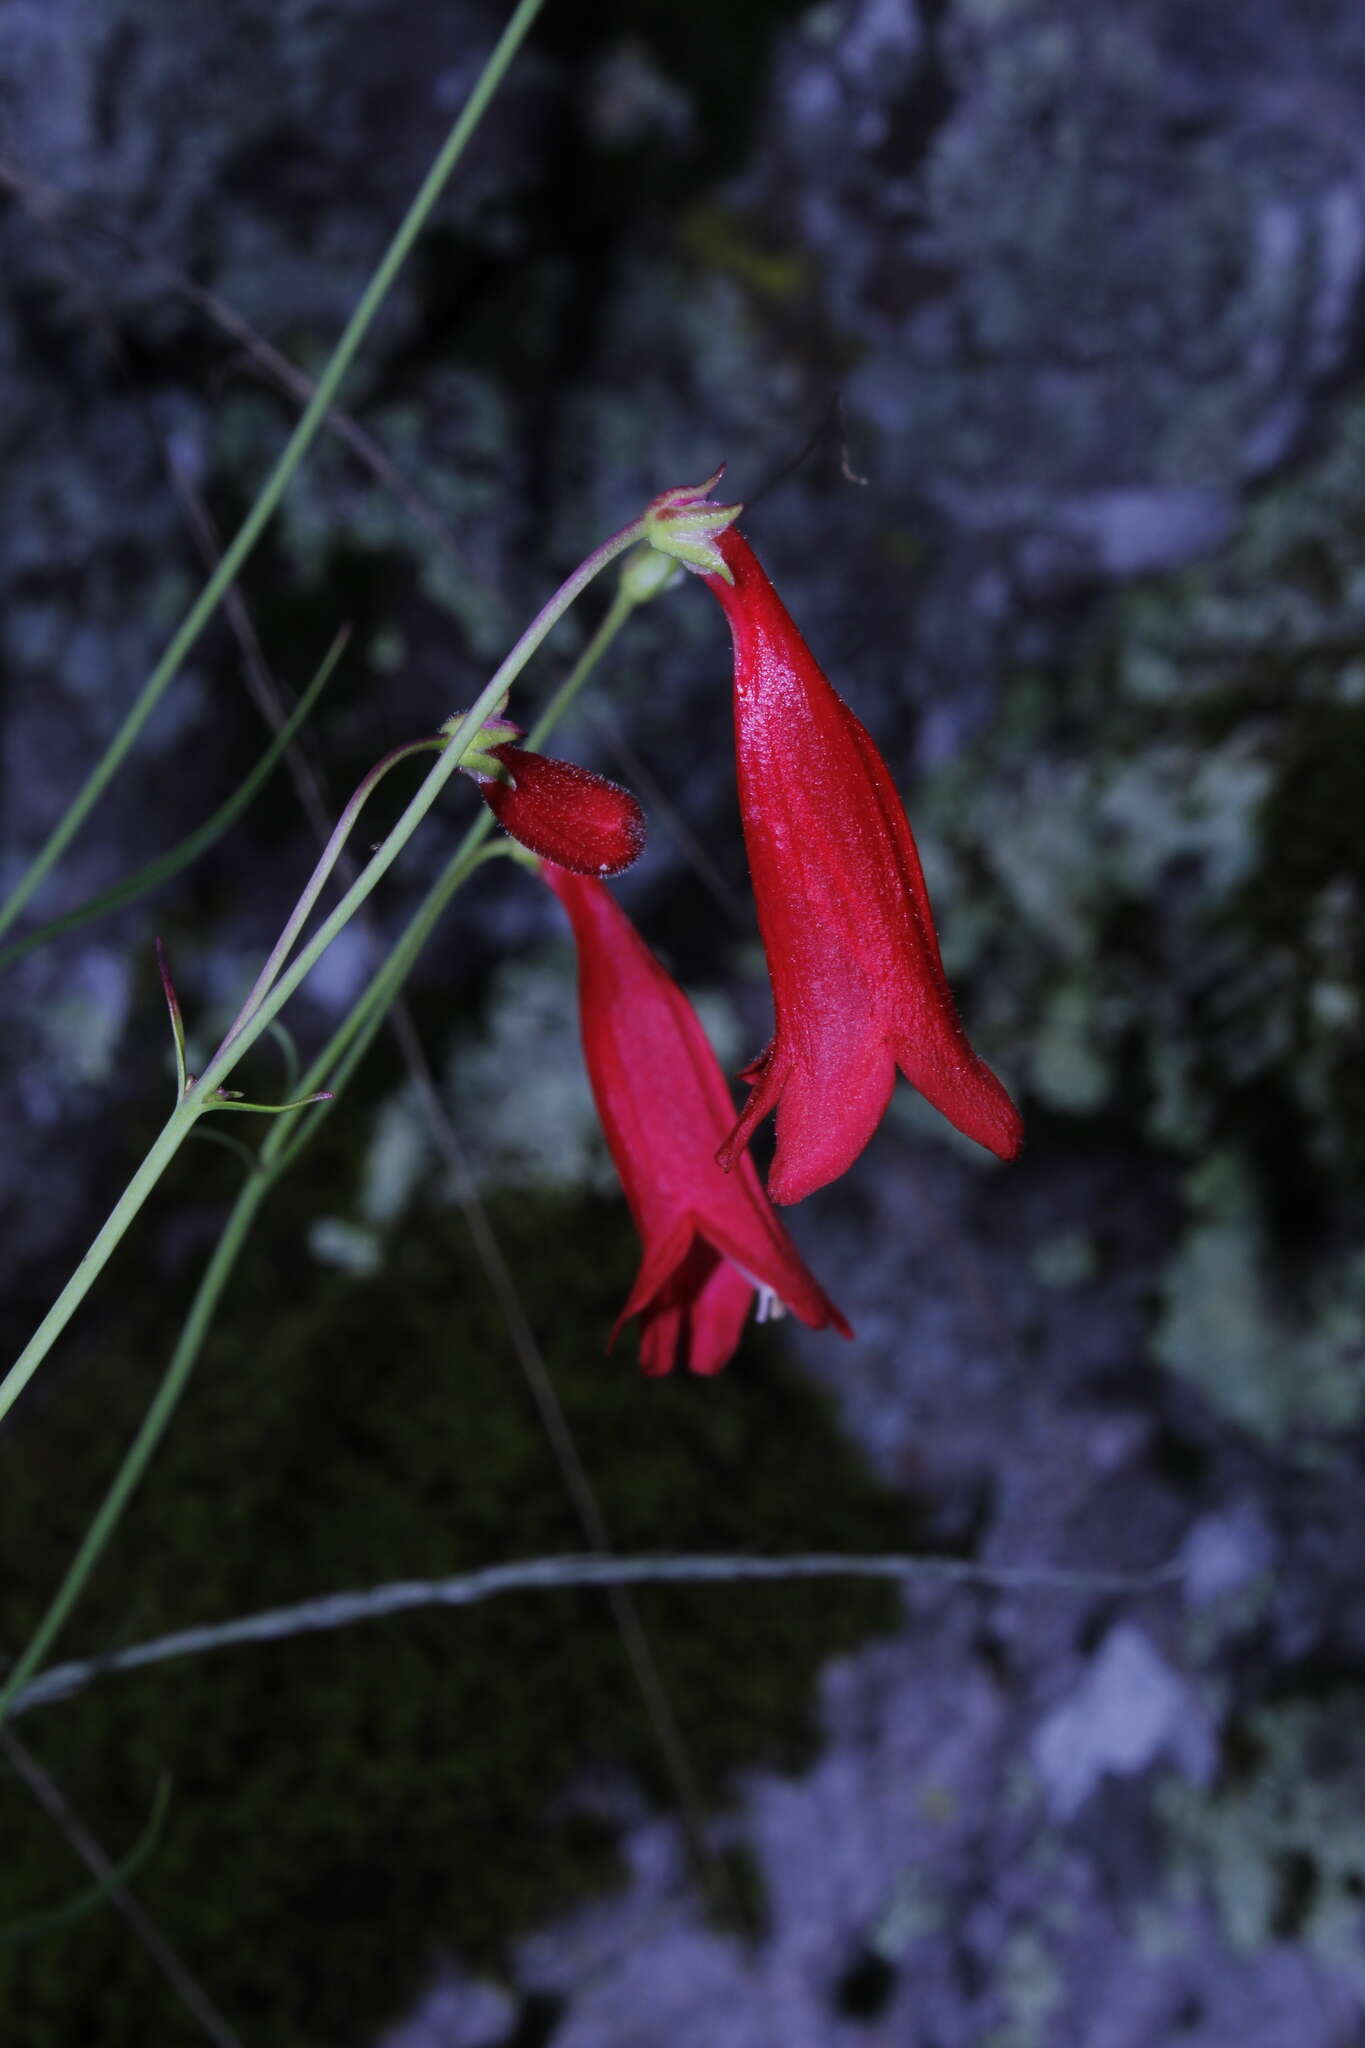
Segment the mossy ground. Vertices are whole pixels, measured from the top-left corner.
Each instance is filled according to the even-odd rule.
[[[175,1781],[170,1818],[136,1892],[253,2048],[359,2043],[412,2000],[442,1953],[494,1972],[511,1937],[615,1873],[611,1835],[562,1796],[594,1768],[631,1773],[662,1806],[669,1787],[602,1596],[552,1593],[217,1654],[106,1682],[17,1724],[77,1811],[116,1856],[139,1835],[161,1771]],[[106,1647],[316,1594],[585,1547],[459,1219],[432,1210],[409,1218],[381,1275],[356,1281],[307,1263],[295,1214],[322,1192],[288,1187],[250,1253],[162,1455],[65,1639],[67,1652]],[[494,1215],[582,1455],[622,1550],[872,1548],[907,1542],[906,1509],[868,1483],[821,1402],[784,1367],[777,1338],[757,1331],[721,1382],[642,1382],[629,1356],[602,1357],[602,1339],[629,1282],[637,1249],[621,1205],[518,1199]],[[822,1659],[893,1623],[896,1602],[884,1589],[832,1585],[643,1590],[639,1606],[696,1767],[713,1798],[744,1764],[795,1764],[809,1741],[813,1678]],[[0,1642],[21,1642],[77,1539],[163,1364],[168,1332],[122,1331],[111,1317],[100,1353],[8,1447],[0,1477],[0,1551],[21,1564],[0,1593]],[[104,1909],[70,1931],[0,1949],[3,2038],[33,2048],[196,2037],[121,1919]],[[58,1833],[8,1773],[0,1781],[0,1924],[71,1897],[87,1882]],[[338,1171],[325,1143],[307,1178],[317,1184]]]

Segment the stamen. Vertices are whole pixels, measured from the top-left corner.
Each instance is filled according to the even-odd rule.
[[[757,1285],[755,1320],[759,1324],[782,1319],[788,1312],[787,1306],[774,1291],[771,1287],[760,1282]]]

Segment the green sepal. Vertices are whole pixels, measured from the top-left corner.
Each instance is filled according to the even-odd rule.
[[[205,1109],[220,1109],[278,1115],[297,1110],[316,1103],[333,1100],[332,1091],[320,1091],[291,1102],[267,1105],[243,1100],[237,1091],[220,1089],[207,1098],[204,1105]]]
[[[734,578],[716,544],[716,537],[741,516],[743,505],[721,506],[711,502],[708,495],[724,474],[724,465],[699,486],[678,487],[660,494],[645,511],[643,522],[646,541],[655,549],[697,573],[717,576],[733,585]]]
[[[465,751],[460,760],[460,771],[469,774],[481,781],[500,781],[515,789],[515,777],[505,763],[479,748],[471,747]]]
[[[460,769],[481,779],[503,781],[515,786],[514,778],[504,764],[492,757],[490,749],[525,739],[525,728],[501,716],[508,700],[505,694],[494,715],[485,720],[460,756]],[[447,737],[453,736],[465,714],[457,713],[443,723],[440,729]]]

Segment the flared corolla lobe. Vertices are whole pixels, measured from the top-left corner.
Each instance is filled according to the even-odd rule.
[[[756,1292],[760,1315],[788,1308],[811,1328],[831,1326],[847,1337],[850,1327],[807,1269],[765,1196],[748,1154],[737,1153],[727,1173],[715,1155],[735,1119],[730,1091],[694,1009],[603,885],[545,863],[540,870],[568,914],[577,944],[582,1043],[596,1105],[644,1249],[639,1271],[612,1333],[612,1343],[627,1320],[639,1318],[641,1367],[652,1376],[666,1374],[681,1357],[696,1374],[717,1373],[733,1355]]]
[[[945,975],[923,873],[903,805],[872,738],[825,678],[744,537],[730,524],[713,537],[727,573],[702,576],[727,613],[734,647],[734,711],[738,793],[756,908],[772,985],[775,1025],[772,1041],[744,1073],[751,1094],[719,1157],[733,1167],[758,1124],[775,1109],[777,1146],[767,1188],[775,1202],[794,1203],[843,1173],[868,1143],[888,1104],[897,1068],[954,1126],[1007,1161],[1021,1148],[1023,1122],[1003,1086],[968,1043]]]

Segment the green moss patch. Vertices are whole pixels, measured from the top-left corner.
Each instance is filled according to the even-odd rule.
[[[670,1793],[603,1594],[533,1594],[202,1657],[102,1683],[17,1725],[112,1855],[137,1839],[160,1771],[175,1779],[169,1822],[136,1892],[253,2048],[360,2042],[413,1999],[443,1952],[495,1971],[511,1937],[615,1873],[612,1838],[565,1797],[588,1773],[626,1770],[663,1806]],[[314,1595],[585,1547],[488,1290],[454,1217],[410,1220],[383,1273],[357,1279],[314,1268],[277,1232],[253,1251],[161,1458],[68,1633],[64,1651],[96,1650]],[[495,1218],[586,1466],[621,1550],[882,1548],[907,1542],[906,1508],[870,1484],[819,1398],[785,1368],[772,1332],[755,1331],[722,1381],[642,1382],[629,1355],[602,1356],[602,1341],[631,1277],[637,1248],[620,1204],[518,1200]],[[885,1588],[831,1584],[641,1590],[638,1605],[698,1773],[714,1799],[741,1765],[796,1765],[811,1739],[812,1682],[823,1659],[894,1623],[896,1600]],[[22,1642],[114,1467],[165,1356],[161,1345],[109,1331],[105,1350],[0,1457],[0,1642]],[[0,1950],[0,2007],[26,2048],[191,2038],[190,2026],[120,1919],[105,1909],[73,1930]],[[8,1773],[0,1775],[0,1924],[70,1897],[87,1881],[59,1835]]]

